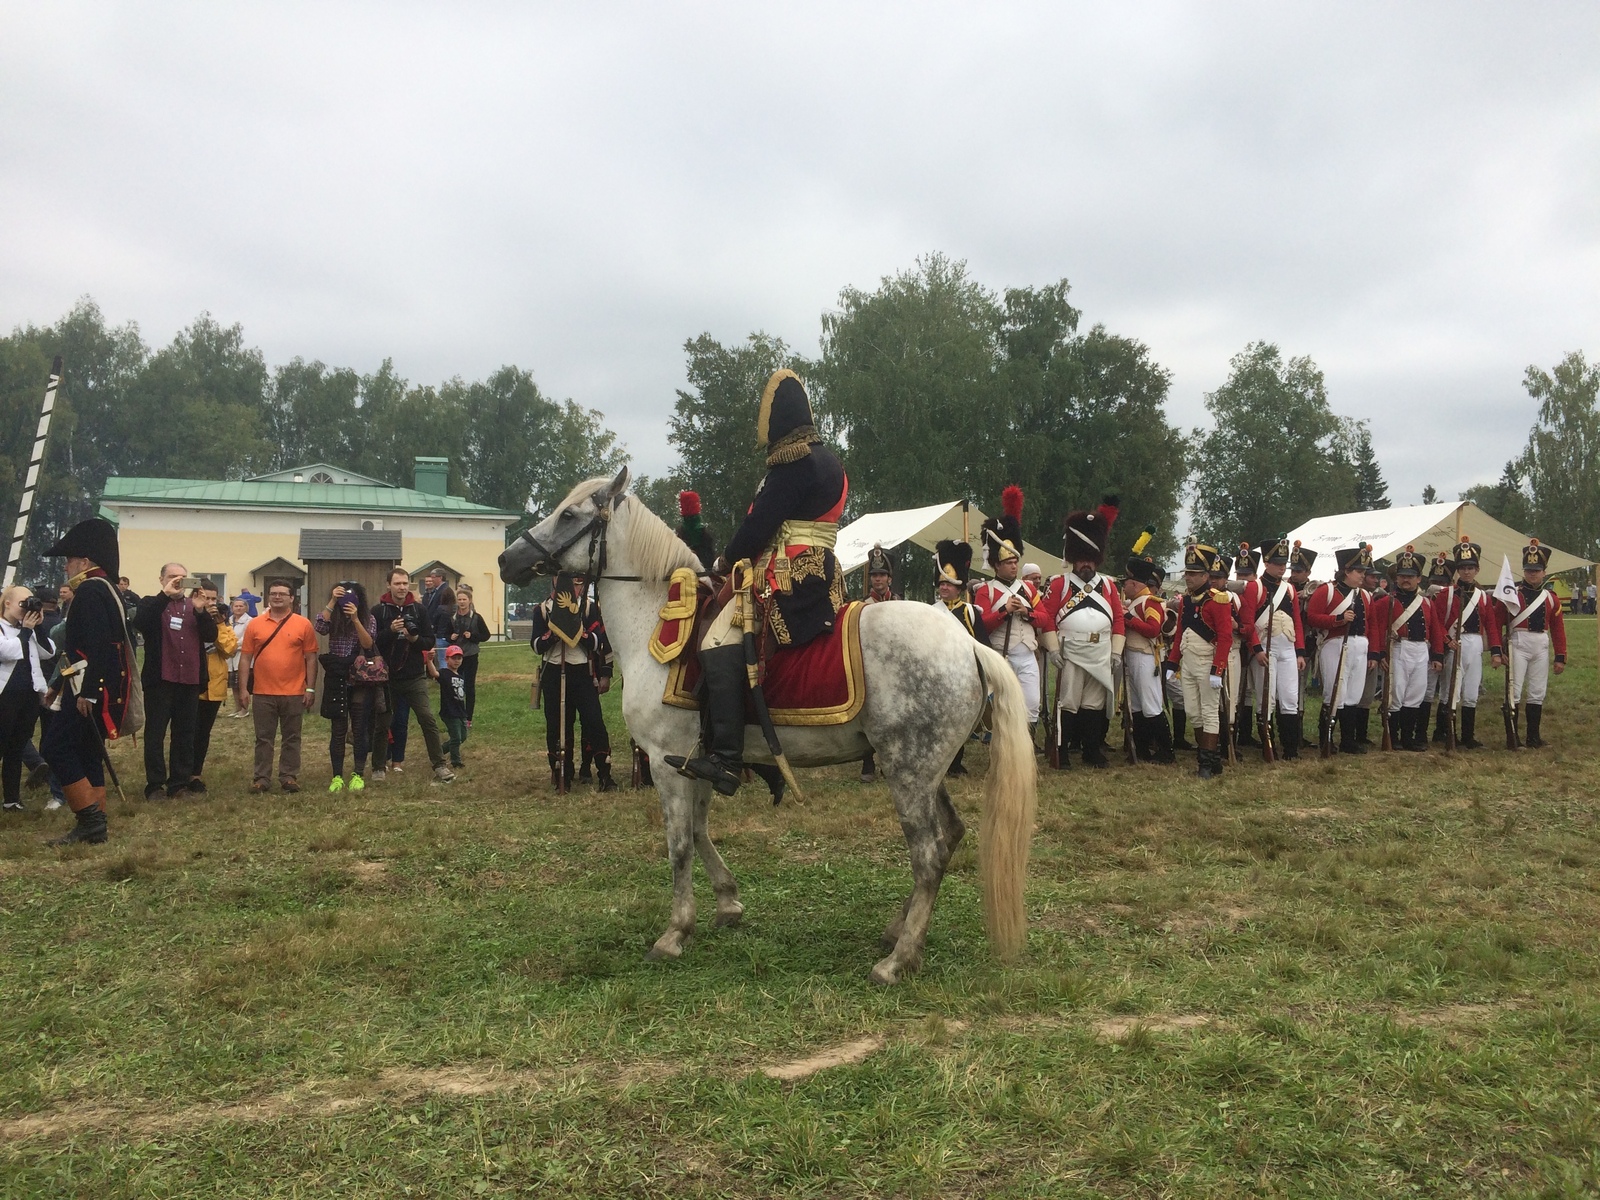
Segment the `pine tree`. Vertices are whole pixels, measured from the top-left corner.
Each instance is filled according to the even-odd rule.
[[[1387,494],[1387,485],[1375,456],[1369,428],[1364,421],[1357,423],[1357,431],[1351,465],[1356,479],[1355,499],[1358,512],[1389,508],[1391,503]]]

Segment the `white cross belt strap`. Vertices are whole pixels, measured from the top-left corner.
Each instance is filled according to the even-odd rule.
[[[1058,620],[1058,624],[1079,610],[1092,603],[1110,620],[1113,616],[1110,602],[1099,588],[1082,590],[1070,599],[1068,605],[1061,610]]]
[[[1330,610],[1328,615],[1335,617],[1340,615],[1351,608],[1360,589],[1354,589],[1347,594],[1341,602]],[[1328,584],[1330,600],[1337,593],[1336,584]]]
[[[1291,591],[1290,585],[1286,582],[1281,582],[1270,604],[1264,606],[1261,612],[1257,614],[1255,621],[1258,632],[1264,633],[1272,614],[1280,610],[1285,597],[1285,593]]]
[[[1484,594],[1481,589],[1474,589],[1470,601],[1463,605],[1460,615],[1460,622],[1463,627],[1475,612],[1481,601]]]
[[[1391,633],[1397,633],[1407,625],[1421,607],[1424,601],[1424,597],[1420,591],[1411,603],[1391,625],[1390,629]]]
[[[994,605],[988,610],[992,616],[1002,610],[1010,598],[1017,595],[1025,583],[1025,579],[1019,578],[1008,587],[1002,588],[1001,593]]]
[[[1538,602],[1525,606],[1512,620],[1510,624],[1513,630],[1521,628],[1531,617],[1534,613],[1548,607],[1548,601],[1544,598],[1554,593],[1544,592]]]

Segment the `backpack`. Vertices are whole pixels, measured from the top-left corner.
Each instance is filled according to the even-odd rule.
[[[101,581],[111,590],[117,612],[121,618],[123,634],[120,652],[123,662],[123,672],[125,707],[122,719],[117,726],[116,737],[137,735],[144,727],[146,718],[142,682],[137,666],[135,650],[132,635],[128,627],[127,615],[121,595],[110,581],[96,578],[85,582]]]

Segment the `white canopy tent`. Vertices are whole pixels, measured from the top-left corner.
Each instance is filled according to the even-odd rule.
[[[1464,535],[1483,547],[1483,573],[1492,581],[1504,556],[1509,556],[1515,571],[1520,567],[1522,548],[1529,543],[1528,536],[1493,518],[1471,501],[1452,502],[1350,513],[1312,519],[1291,532],[1287,537],[1319,553],[1312,575],[1317,578],[1329,578],[1335,550],[1370,543],[1374,559],[1389,558],[1409,545],[1428,558],[1441,551],[1448,552]],[[1591,566],[1590,562],[1553,547],[1548,570],[1558,572]]]
[[[939,540],[963,540],[963,504],[958,500],[918,508],[865,514],[839,530],[834,553],[842,570],[848,573],[860,568],[866,563],[869,551],[876,544],[890,550],[908,541],[932,554]],[[973,568],[975,573],[985,573],[978,531],[987,516],[973,505],[966,508],[967,537],[974,549]],[[1061,558],[1026,542],[1024,560],[1039,564],[1046,578],[1064,571]]]

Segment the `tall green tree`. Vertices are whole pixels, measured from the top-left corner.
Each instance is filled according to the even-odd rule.
[[[1550,371],[1529,365],[1523,387],[1539,405],[1538,416],[1518,465],[1518,473],[1531,499],[1531,531],[1552,544],[1589,559],[1600,558],[1600,402],[1600,364],[1588,365],[1582,352],[1573,351]]]
[[[1355,498],[1353,452],[1357,430],[1331,412],[1322,372],[1308,356],[1284,360],[1278,346],[1258,341],[1232,358],[1229,380],[1204,400],[1214,422],[1210,430],[1196,430],[1193,437],[1194,531],[1204,540],[1225,546],[1242,539],[1255,543],[1283,533],[1316,516],[1351,511]]]
[[[1505,463],[1500,479],[1495,484],[1476,484],[1460,493],[1460,499],[1472,502],[1493,518],[1518,529],[1527,529],[1531,520],[1531,505],[1522,476],[1522,465],[1518,458]]]
[[[764,458],[755,440],[760,396],[772,372],[781,368],[795,369],[804,377],[812,374],[782,340],[760,332],[751,334],[742,344],[725,346],[706,333],[686,342],[688,390],[678,390],[667,438],[681,456],[674,474],[683,486],[699,492],[706,521],[724,545],[743,517],[765,470]],[[817,408],[819,396],[812,394],[813,408]],[[674,500],[672,520],[677,521]]]
[[[1353,454],[1351,466],[1355,482],[1355,511],[1370,511],[1390,508],[1391,504],[1387,491],[1387,485],[1376,457],[1368,424],[1364,421],[1353,421],[1352,425],[1353,433]]]
[[[281,470],[322,460],[354,470],[361,440],[361,415],[358,410],[362,382],[355,370],[330,368],[320,361],[309,362],[297,357],[274,369],[265,412],[268,439],[273,447],[269,470]]]

